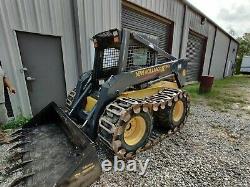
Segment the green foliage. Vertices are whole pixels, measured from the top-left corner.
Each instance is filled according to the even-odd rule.
[[[246,33],[243,35],[244,36],[237,39],[240,44],[239,47],[237,59],[236,73],[238,74],[240,73],[240,69],[243,57],[247,55],[250,55],[250,33]]]
[[[16,118],[18,119],[14,119],[10,121],[6,124],[2,126],[3,131],[4,130],[9,129],[13,129],[22,127],[23,125],[29,121],[29,118],[21,117]]]
[[[232,107],[236,104],[240,107],[241,107],[247,104],[247,100],[248,94],[241,90],[241,89],[246,87],[250,87],[250,76],[244,75],[238,75],[233,77],[232,77],[221,80],[217,80],[215,81],[211,92],[209,93],[203,94],[199,94],[199,84],[188,85],[185,89],[187,90],[191,97],[192,102],[195,103],[205,103],[215,109],[221,111],[227,111],[228,109],[232,109]]]

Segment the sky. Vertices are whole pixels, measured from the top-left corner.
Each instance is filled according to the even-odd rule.
[[[250,33],[250,0],[187,0],[204,13],[210,18],[214,21],[225,30],[228,32],[233,29],[236,37],[241,36],[245,33],[248,32]]]

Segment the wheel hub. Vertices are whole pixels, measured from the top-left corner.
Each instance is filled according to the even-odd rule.
[[[173,110],[173,121],[178,122],[180,120],[181,120],[182,117],[184,112],[184,103],[180,100],[176,102],[174,107]]]
[[[135,116],[137,117],[134,117],[126,124],[124,132],[124,139],[125,143],[131,146],[136,145],[143,137],[146,131],[146,123],[143,117],[139,116]]]

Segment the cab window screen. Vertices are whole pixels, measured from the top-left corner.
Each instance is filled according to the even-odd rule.
[[[134,60],[133,64],[137,66],[143,66],[147,65],[148,50],[144,48],[139,48],[134,50],[134,54],[133,59],[134,57],[133,61]]]

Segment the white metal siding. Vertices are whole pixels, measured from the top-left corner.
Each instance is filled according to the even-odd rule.
[[[212,56],[212,52],[213,48],[214,38],[216,29],[215,26],[210,23],[209,22],[209,26],[208,37],[206,51],[204,64],[203,69],[203,75],[208,75],[210,60]]]
[[[78,13],[77,13],[79,21],[78,26],[79,24],[79,29],[81,48],[82,70],[85,71],[92,69],[93,60],[94,54],[93,44],[91,38],[96,34],[103,31],[115,28],[120,28],[121,12],[121,0],[77,0]]]
[[[1,0],[0,3],[0,57],[10,79],[14,82],[17,89],[17,96],[11,96],[15,116],[22,114],[28,116],[32,113],[29,105],[29,101],[24,75],[20,71],[22,64],[16,36],[15,30],[43,34],[48,35],[61,36],[63,56],[67,91],[71,90],[74,86],[78,78],[77,69],[76,51],[73,21],[71,0],[5,0]]]
[[[218,29],[216,38],[215,42],[214,53],[212,60],[210,72],[210,75],[214,76],[217,79],[222,79],[223,77],[224,70],[227,56],[228,48],[230,40],[225,34]]]

